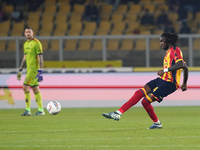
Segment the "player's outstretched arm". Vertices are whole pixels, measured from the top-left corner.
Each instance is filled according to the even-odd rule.
[[[20,82],[22,73],[23,67],[24,67],[26,62],[26,59],[25,54],[23,58],[24,59],[22,59],[19,71],[17,75],[17,80],[19,80]]]
[[[181,89],[182,91],[186,91],[187,90],[187,86],[188,74],[188,68],[186,64],[187,63],[184,63],[182,69],[184,70],[183,79],[183,84],[181,85]]]

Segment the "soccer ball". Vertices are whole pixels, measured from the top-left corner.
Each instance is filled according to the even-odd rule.
[[[58,114],[61,110],[61,104],[59,102],[55,101],[50,101],[52,102],[49,102],[47,106],[47,110],[49,113],[50,114],[54,115]]]

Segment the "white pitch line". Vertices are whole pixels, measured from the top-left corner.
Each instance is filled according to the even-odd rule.
[[[54,141],[58,142],[67,141],[98,141],[113,140],[111,141],[116,140],[137,140],[152,139],[164,139],[168,138],[181,139],[185,138],[188,139],[195,139],[200,137],[200,136],[176,136],[172,137],[137,137],[133,138],[135,137],[119,138],[104,138],[88,139],[70,139],[72,138],[68,139],[64,139],[50,140],[33,140],[17,141],[0,141],[0,143],[29,143],[38,142],[36,143],[45,142],[50,142]]]
[[[31,147],[35,147],[36,148],[40,147],[41,148],[53,148],[55,147],[60,148],[64,147],[73,148],[79,147],[84,148],[94,148],[92,147],[97,148],[183,148],[181,147],[187,148],[185,147],[190,148],[199,148],[200,146],[200,145],[125,145],[127,146],[119,145],[99,145],[101,146],[95,145],[41,145],[43,146],[39,145],[31,145]],[[22,147],[30,147],[30,145],[0,145],[0,147],[19,147],[17,148]]]

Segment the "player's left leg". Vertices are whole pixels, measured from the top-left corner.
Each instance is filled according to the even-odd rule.
[[[42,98],[41,94],[39,90],[39,86],[35,86],[33,87],[32,88],[35,95],[35,99],[38,106],[38,112],[34,115],[39,116],[45,115],[45,113],[43,107]]]
[[[151,125],[149,129],[158,129],[162,128],[162,125],[157,116],[155,112],[154,113],[154,109],[152,105],[150,104],[156,100],[150,95],[151,96],[147,95],[146,95],[142,101],[143,102],[141,102],[144,108],[148,114],[151,119],[152,119],[153,123],[152,127]]]
[[[160,103],[163,99],[163,98],[172,93],[175,91],[176,91],[176,85],[173,83],[165,81],[159,78],[156,82],[157,86],[158,87],[152,88],[153,90],[147,95],[146,95],[142,101],[142,104],[144,108],[149,115],[153,122],[153,125],[148,129],[157,129],[162,128],[162,125],[155,113],[152,105],[150,104],[155,101],[156,101]],[[150,86],[151,88],[151,84],[149,84]]]

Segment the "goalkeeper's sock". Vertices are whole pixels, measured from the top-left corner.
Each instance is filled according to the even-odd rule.
[[[38,111],[42,111],[40,112],[44,111],[43,106],[41,93],[40,92],[36,92],[38,93],[35,93],[35,99],[38,106]]]
[[[28,111],[32,110],[30,109],[31,101],[31,96],[30,91],[25,91],[25,98],[26,106],[26,110]]]
[[[144,88],[140,88],[142,89],[137,90],[131,98],[117,111],[119,111],[123,114],[125,112],[134,105],[138,103],[142,97],[146,95],[146,90]]]

